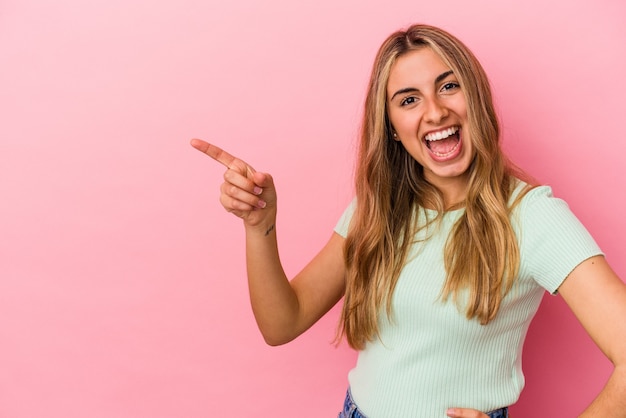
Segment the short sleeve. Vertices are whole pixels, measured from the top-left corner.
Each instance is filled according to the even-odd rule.
[[[339,219],[334,229],[338,234],[345,238],[347,236],[350,223],[356,207],[356,198],[354,198],[345,210]]]
[[[552,294],[556,293],[559,287],[571,272],[581,263],[591,257],[603,254],[596,242],[587,230],[572,212],[566,202],[553,196],[551,188],[547,186],[541,186],[530,190],[520,203],[517,228],[520,241],[521,273],[526,272],[540,285]]]

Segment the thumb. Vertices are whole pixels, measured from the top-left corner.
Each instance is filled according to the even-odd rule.
[[[273,188],[274,185],[272,176],[268,173],[254,172],[252,175],[252,181],[258,186],[265,189],[266,188]]]

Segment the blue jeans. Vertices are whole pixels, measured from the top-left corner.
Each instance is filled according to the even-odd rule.
[[[344,403],[343,410],[339,413],[338,418],[367,418],[358,408],[354,402],[351,394],[350,389],[348,389]]]
[[[348,389],[344,403],[343,410],[339,413],[338,418],[367,418],[358,408],[354,402],[350,390]],[[503,408],[485,413],[491,418],[508,418],[508,408]]]

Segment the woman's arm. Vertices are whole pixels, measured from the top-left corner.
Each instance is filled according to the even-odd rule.
[[[246,236],[246,257],[249,288],[252,308],[259,328],[266,342],[271,345],[279,345],[291,341],[307,329],[336,304],[343,294],[345,289],[344,278],[345,270],[343,258],[343,238],[334,232],[326,245],[302,271],[290,282],[286,276],[279,257],[276,232],[277,198],[272,178],[269,174],[257,172],[244,162],[219,148],[201,140],[193,139],[191,145],[227,167],[221,189],[220,201],[226,210],[241,218],[244,224]]]
[[[559,288],[559,293],[563,298],[591,337],[601,350],[614,365],[614,370],[605,386],[598,396],[579,417],[626,417],[626,286],[614,272],[608,264],[603,256],[597,256],[589,259],[580,264],[568,277]]]
[[[271,345],[279,345],[289,342],[304,332],[335,305],[343,295],[345,289],[344,285],[343,238],[334,232],[324,247],[302,271],[292,280],[288,282],[279,260],[275,232],[267,236],[246,232],[246,246],[248,278],[252,308],[259,328],[266,342]]]

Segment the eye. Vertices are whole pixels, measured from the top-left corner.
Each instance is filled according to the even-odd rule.
[[[400,106],[407,106],[416,103],[417,99],[417,98],[413,96],[410,96],[405,98],[400,102]]]
[[[460,87],[459,83],[455,82],[448,82],[444,84],[441,89],[442,92],[449,92],[454,90],[460,88]]]

